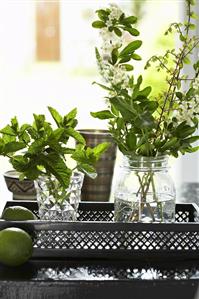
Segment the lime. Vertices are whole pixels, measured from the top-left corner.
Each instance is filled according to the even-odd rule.
[[[2,216],[1,218],[8,221],[18,221],[29,220],[33,220],[37,219],[33,212],[26,208],[21,206],[11,206],[13,207],[8,207],[3,211]]]
[[[24,263],[32,256],[33,246],[32,240],[28,233],[21,229],[13,227],[9,227],[11,228],[7,228],[0,231],[0,260],[3,264],[11,266],[16,266],[20,265]]]

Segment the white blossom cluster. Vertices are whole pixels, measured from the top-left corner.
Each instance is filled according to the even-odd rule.
[[[122,44],[122,35],[121,37],[117,36],[114,32],[109,30],[109,27],[113,26],[115,20],[119,20],[119,19],[123,12],[121,10],[116,4],[110,4],[110,13],[106,22],[106,26],[108,27],[103,27],[100,31],[100,35],[102,39],[102,45],[101,49],[102,51],[102,55],[106,56],[110,54],[114,48],[119,48]]]
[[[119,37],[112,31],[112,32],[106,27],[105,27],[100,30],[100,35],[102,39],[102,45],[101,47],[102,55],[106,57],[109,56],[110,58],[110,55],[113,49],[115,48],[119,48],[122,44],[122,37],[123,36]]]
[[[108,27],[113,25],[113,21],[116,20],[118,20],[121,16],[123,13],[121,9],[115,4],[111,3],[113,4],[110,4],[110,11],[111,9],[107,22],[106,20],[106,24]]]
[[[180,122],[186,121],[189,126],[193,125],[193,117],[196,117],[194,116],[199,115],[199,78],[196,78],[193,83],[193,85],[192,85],[195,91],[195,94],[190,101],[187,102],[185,101],[180,104],[179,108],[180,109],[176,112],[175,117],[179,123]]]
[[[101,74],[106,82],[112,85],[118,85],[118,84],[122,87],[120,88],[126,89],[128,88],[129,78],[124,66],[120,65],[113,65],[109,64],[106,60],[102,60],[100,64]]]
[[[125,43],[123,35],[120,37],[115,34],[114,31],[109,31],[109,27],[113,26],[115,20],[118,20],[123,13],[119,7],[115,4],[110,4],[110,13],[106,22],[107,27],[102,28],[100,31],[100,35],[102,39],[101,52],[101,58],[99,62],[98,60],[100,70],[102,76],[106,82],[115,85],[120,84],[121,88],[126,88],[128,87],[129,77],[127,74],[125,67],[122,66],[117,64],[113,65],[112,65],[107,61],[111,58],[111,54],[113,49],[121,47],[121,45]]]
[[[199,96],[199,77],[198,77],[194,80],[193,84],[193,88],[197,91],[196,92]]]

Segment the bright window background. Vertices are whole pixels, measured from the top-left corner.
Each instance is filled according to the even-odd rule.
[[[110,3],[110,1],[96,0],[84,1],[66,0],[60,1],[60,22],[61,58],[59,62],[39,62],[35,60],[36,40],[36,25],[35,6],[38,1],[26,0],[0,0],[0,128],[8,123],[11,117],[17,115],[20,122],[32,122],[32,112],[48,114],[46,106],[52,106],[62,113],[67,112],[74,107],[78,108],[79,128],[106,128],[106,123],[92,118],[88,112],[104,109],[103,91],[92,83],[95,79],[99,81],[94,51],[94,47],[99,43],[98,30],[92,28],[91,24],[95,17],[94,11]],[[144,63],[151,55],[162,52],[162,47],[167,46],[166,42],[160,37],[170,23],[179,20],[182,9],[183,1],[171,0],[144,0],[141,9],[142,18],[139,24],[139,29],[142,33],[140,38],[144,41],[141,53],[143,61],[136,70],[141,74]],[[3,177],[3,173],[10,168],[8,162],[1,158],[0,163],[0,203],[12,198],[6,188]],[[113,1],[120,5],[127,14],[133,14],[134,1]],[[178,173],[175,166],[175,162],[172,162],[172,170],[174,177],[178,178]]]

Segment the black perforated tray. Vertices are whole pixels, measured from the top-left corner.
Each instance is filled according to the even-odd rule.
[[[33,257],[42,258],[63,258],[67,257],[90,258],[116,258],[123,259],[136,258],[147,259],[151,258],[155,259],[172,258],[199,258],[199,235],[198,210],[197,206],[193,204],[176,204],[176,223],[121,223],[113,221],[113,215],[114,205],[110,203],[81,202],[79,208],[79,216],[78,221],[74,222],[56,221],[43,221],[39,220],[35,221],[8,221],[0,220],[0,229],[11,226],[21,227],[31,233],[34,239],[34,248]],[[8,201],[5,207],[16,205],[26,206],[37,214],[38,209],[37,202],[33,201]]]

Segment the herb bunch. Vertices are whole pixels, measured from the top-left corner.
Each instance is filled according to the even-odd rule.
[[[96,162],[109,145],[108,143],[102,143],[93,148],[86,147],[85,141],[81,134],[75,129],[77,122],[76,115],[78,110],[74,109],[62,117],[53,107],[47,107],[54,121],[55,128],[48,120],[47,122],[45,115],[39,114],[40,115],[34,114],[34,120],[32,124],[24,124],[20,125],[16,117],[12,118],[10,123],[0,130],[0,155],[8,157],[11,164],[16,171],[20,173],[20,179],[27,178],[33,180],[37,179],[39,176],[44,175],[48,177],[55,177],[58,181],[61,187],[65,189],[69,187],[72,172],[76,169],[94,178],[97,175],[94,167]],[[77,144],[74,148],[68,146],[69,138],[73,138]],[[68,163],[69,157],[73,159],[76,164],[75,168],[71,168]]]
[[[179,39],[180,46],[176,49],[168,49],[164,55],[160,56],[153,56],[146,62],[146,68],[150,68],[151,64],[155,65],[157,73],[163,71],[165,75],[166,87],[160,94],[155,97],[151,97],[152,86],[142,87],[143,79],[142,74],[136,79],[132,73],[133,69],[133,60],[140,60],[141,56],[137,54],[137,50],[141,47],[143,41],[135,39],[139,35],[139,31],[133,27],[137,20],[135,16],[131,16],[127,17],[118,6],[112,4],[109,8],[101,9],[96,12],[98,16],[98,20],[93,22],[92,26],[99,29],[102,40],[102,44],[100,49],[96,49],[96,56],[100,73],[104,81],[103,84],[94,82],[107,90],[107,109],[102,111],[95,112],[91,112],[92,116],[100,119],[104,119],[108,120],[109,130],[118,146],[120,150],[123,154],[134,154],[140,156],[155,156],[163,154],[173,155],[174,157],[178,157],[179,153],[183,154],[197,151],[199,147],[192,145],[199,137],[194,135],[198,127],[199,103],[199,60],[193,62],[190,58],[193,51],[199,44],[199,38],[193,35],[194,21],[197,17],[193,11],[194,4],[194,0],[185,0],[187,7],[187,20],[183,23],[174,23],[170,25],[165,35],[175,32]],[[190,78],[184,73],[184,64],[192,64],[194,75]],[[127,33],[131,37],[132,41],[125,46]]]

